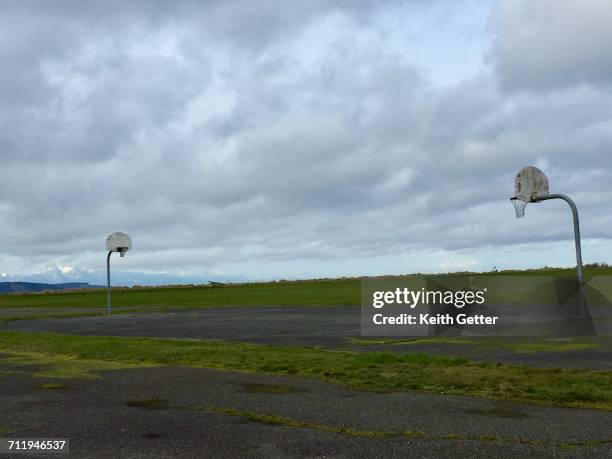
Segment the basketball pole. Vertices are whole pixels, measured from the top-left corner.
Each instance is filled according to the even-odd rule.
[[[578,211],[576,206],[572,199],[565,195],[561,194],[549,194],[547,195],[539,196],[534,199],[534,202],[536,202],[553,199],[561,199],[568,203],[572,211],[574,228],[575,245],[577,266],[576,268],[579,285],[579,297],[581,313],[583,319],[586,318],[586,313],[584,293],[584,288],[583,290],[584,283],[582,265],[582,261],[581,244],[579,222]]]
[[[114,251],[109,251],[107,257],[107,314],[110,315],[112,311],[111,296],[110,272],[110,261],[111,255]]]
[[[109,316],[112,312],[111,294],[110,271],[110,261],[112,252],[119,252],[120,256],[124,257],[127,251],[132,248],[132,242],[130,237],[126,234],[122,232],[114,232],[106,238],[106,250],[108,251],[107,260],[107,313]]]

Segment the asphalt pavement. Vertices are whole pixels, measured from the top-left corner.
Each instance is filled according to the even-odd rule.
[[[189,339],[213,339],[262,344],[312,346],[347,349],[363,352],[381,351],[394,352],[425,352],[430,354],[461,356],[475,361],[500,362],[511,364],[555,368],[586,368],[606,370],[612,370],[612,340],[608,337],[588,338],[595,344],[595,348],[558,352],[517,352],[510,346],[495,346],[489,345],[496,338],[487,338],[488,344],[484,346],[473,340],[471,344],[451,342],[447,343],[436,340],[429,342],[422,340],[401,344],[372,345],[366,346],[355,343],[351,338],[361,338],[360,317],[360,308],[353,306],[319,307],[312,306],[253,306],[245,307],[202,308],[176,312],[152,313],[141,312],[108,316],[91,316],[49,319],[23,320],[0,323],[0,329],[39,331],[84,335],[178,338]],[[514,342],[532,341],[536,338],[517,339],[500,337],[499,343],[510,344]]]
[[[0,354],[0,425],[1,437],[69,437],[71,457],[385,457],[610,457],[612,453],[612,412],[565,409],[488,400],[479,398],[418,393],[398,393],[388,394],[354,391],[341,386],[314,380],[182,367],[166,367],[103,371],[98,379],[56,379],[33,377],[33,368],[4,364]],[[53,383],[54,389],[45,389],[44,383]]]

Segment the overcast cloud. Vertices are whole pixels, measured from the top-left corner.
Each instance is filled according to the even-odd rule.
[[[135,250],[115,263],[118,283],[147,283],[217,279],[267,279],[544,266],[574,263],[569,208],[560,201],[530,206],[524,219],[516,221],[510,201],[515,173],[524,165],[537,165],[548,174],[552,191],[572,195],[581,210],[585,262],[612,262],[612,190],[609,183],[612,170],[612,5],[608,0],[474,2],[372,1],[284,1],[102,2],[77,0],[53,2],[3,1],[0,19],[0,214],[0,270],[9,278],[103,280],[105,236],[120,229],[132,235]]]

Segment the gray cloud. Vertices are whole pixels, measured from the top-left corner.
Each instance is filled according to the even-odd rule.
[[[612,29],[609,23],[612,12],[612,4],[606,0],[564,1],[543,0],[534,2],[520,1],[498,2],[491,18],[493,32],[496,37],[489,57],[499,74],[503,85],[510,90],[525,90],[544,91],[580,84],[600,84],[609,86],[612,81],[612,54],[609,49],[612,38]]]
[[[550,27],[541,27],[547,3],[535,7],[497,6],[490,22],[494,38],[484,67],[472,78],[442,87],[433,85],[411,57],[385,48],[385,11],[391,4],[371,2],[303,2],[261,1],[245,7],[243,2],[182,2],[174,9],[164,2],[117,4],[59,2],[58,6],[20,2],[8,6],[0,34],[0,60],[5,64],[0,87],[0,182],[4,187],[0,199],[3,271],[44,269],[54,263],[97,269],[105,235],[118,229],[132,234],[137,251],[121,262],[135,272],[203,273],[226,272],[249,263],[253,271],[239,274],[258,278],[257,264],[309,260],[331,260],[439,250],[454,251],[489,248],[490,254],[507,245],[569,240],[568,212],[560,205],[541,205],[527,211],[530,217],[515,223],[509,201],[515,171],[530,163],[546,168],[553,190],[574,195],[582,210],[585,238],[609,240],[609,149],[612,144],[611,95],[605,80],[606,57],[584,49],[600,39],[600,11],[594,1],[578,12],[558,5]],[[577,41],[567,16],[572,15],[593,33]],[[418,2],[392,5],[403,15],[428,6]]]

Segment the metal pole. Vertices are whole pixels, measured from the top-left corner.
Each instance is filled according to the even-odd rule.
[[[111,296],[110,272],[110,259],[112,252],[113,251],[109,251],[107,257],[107,313],[110,315],[112,311]]]
[[[561,194],[549,194],[535,199],[535,202],[552,199],[561,199],[567,202],[572,210],[573,218],[575,242],[576,258],[577,266],[576,268],[579,285],[579,299],[582,318],[586,318],[586,312],[583,286],[584,286],[582,263],[581,245],[580,236],[579,220],[577,208],[572,199],[565,195]]]

